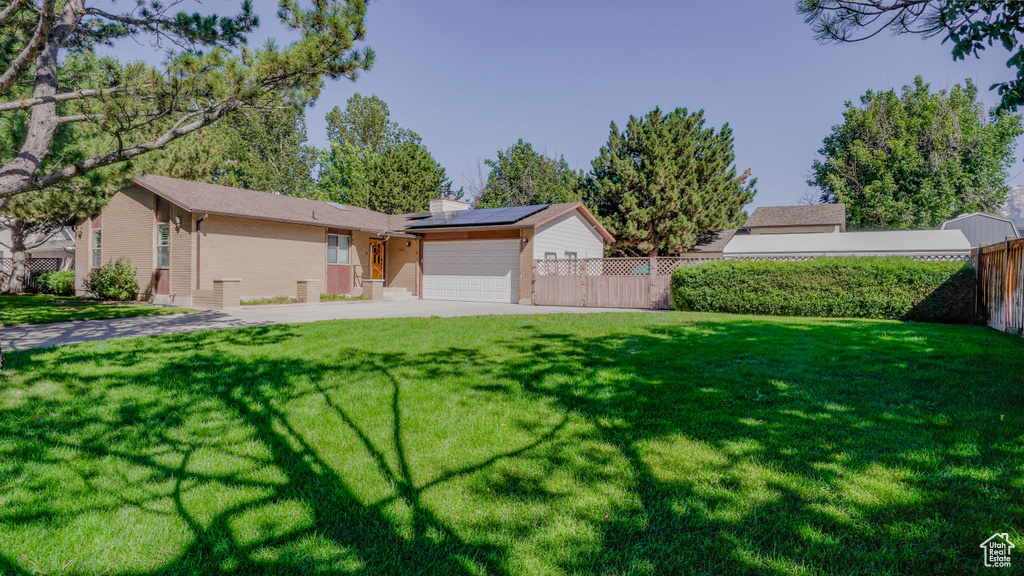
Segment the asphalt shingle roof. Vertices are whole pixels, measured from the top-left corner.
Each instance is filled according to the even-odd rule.
[[[744,224],[743,228],[762,227],[795,226],[830,225],[845,225],[845,204],[838,203],[836,204],[825,204],[809,205],[762,207],[757,208]]]
[[[140,186],[193,213],[209,213],[218,215],[377,232],[401,232],[403,219],[358,207],[336,205],[321,201],[152,175],[145,175],[133,181]],[[399,227],[392,227],[392,218]]]
[[[721,253],[726,245],[733,237],[736,233],[738,229],[723,229],[725,230],[710,231],[699,235],[695,244],[687,250],[691,253]]]
[[[406,226],[415,222],[414,214],[388,215],[367,209],[289,196],[152,175],[145,175],[134,180],[136,184],[191,212],[246,218],[392,234],[408,234]],[[585,208],[581,202],[554,204],[513,224],[497,226],[479,226],[488,229],[510,229],[531,228],[578,208],[583,208],[584,215],[607,241],[615,240]],[[440,228],[427,228],[413,232],[436,231]]]

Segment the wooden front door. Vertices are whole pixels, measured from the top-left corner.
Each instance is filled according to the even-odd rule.
[[[371,279],[384,279],[384,241],[379,239],[370,239],[370,246]]]

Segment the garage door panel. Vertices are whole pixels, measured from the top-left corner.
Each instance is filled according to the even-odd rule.
[[[423,250],[424,299],[461,300],[499,302],[518,302],[518,284],[519,240],[488,240],[487,241],[425,242]]]

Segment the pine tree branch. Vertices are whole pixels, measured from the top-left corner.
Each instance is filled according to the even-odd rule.
[[[23,50],[18,54],[0,77],[0,93],[7,91],[10,87],[29,67],[34,59],[39,55],[46,43],[47,36],[49,35],[53,25],[53,12],[55,0],[44,0],[38,22],[32,37]],[[20,2],[14,2],[8,9],[17,6]],[[0,12],[0,22],[4,20],[4,15]]]
[[[130,94],[138,90],[152,86],[152,82],[139,85],[124,85],[101,89],[76,90],[57,94],[27,98],[0,104],[0,112],[5,112],[22,109],[27,109],[45,104],[51,104],[101,96],[105,96],[126,91]]]
[[[0,197],[8,196],[26,191],[37,190],[53,185],[66,179],[81,175],[97,168],[124,161],[162,147],[174,140],[213,123],[235,107],[231,106],[212,112],[207,111],[191,113],[181,118],[169,129],[154,139],[103,155],[91,158],[35,178],[31,179],[29,183],[11,191],[0,185]],[[198,116],[200,118],[185,125],[185,121]]]
[[[22,8],[22,5],[26,0],[13,0],[7,7],[0,11],[0,27],[4,26],[7,21]]]

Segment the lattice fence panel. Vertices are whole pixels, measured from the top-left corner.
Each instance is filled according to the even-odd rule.
[[[716,257],[660,257],[656,259],[656,274],[661,275],[669,275],[677,268],[685,266],[697,265],[703,263],[720,260],[722,258]]]
[[[24,286],[25,290],[34,291],[40,289],[35,281],[35,276],[47,272],[57,271],[61,269],[62,258],[33,258],[25,261],[25,266],[26,272],[23,278]],[[14,266],[12,258],[2,258],[0,261],[0,285],[6,287],[10,279]]]

